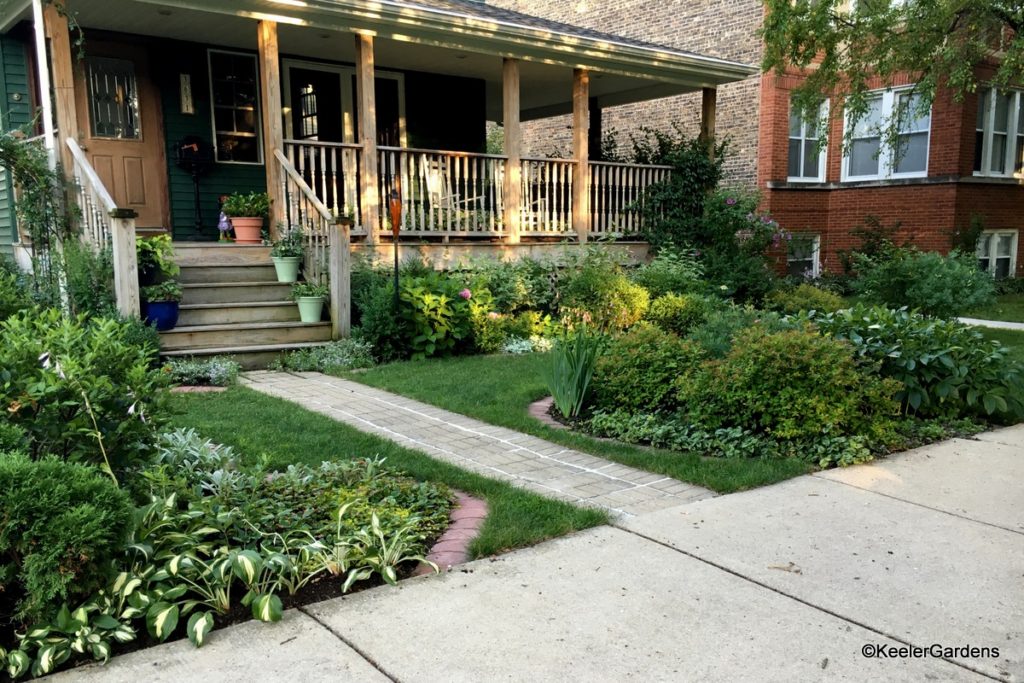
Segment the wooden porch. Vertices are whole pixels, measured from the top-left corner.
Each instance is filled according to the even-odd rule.
[[[709,146],[713,143],[717,85],[751,75],[751,67],[602,35],[591,35],[523,15],[509,19],[478,3],[465,3],[465,15],[441,10],[421,0],[395,0],[393,8],[357,0],[320,5],[287,2],[287,14],[267,14],[260,0],[211,0],[201,6],[178,0],[80,0],[74,7],[83,26],[96,27],[116,38],[134,32],[211,47],[209,51],[248,50],[254,73],[253,131],[244,133],[259,142],[248,164],[262,175],[261,183],[273,199],[269,224],[272,233],[282,226],[301,230],[305,244],[305,279],[329,285],[332,337],[349,334],[349,258],[354,241],[371,249],[394,239],[408,243],[518,245],[528,242],[581,244],[595,238],[619,238],[643,233],[645,191],[669,177],[671,168],[592,160],[591,148],[601,137],[590,121],[602,107],[702,90],[701,135]],[[112,187],[95,165],[86,143],[97,135],[83,111],[83,80],[73,52],[67,18],[44,0],[30,2],[40,91],[55,95],[41,100],[43,140],[55,164],[59,159],[76,184],[83,240],[113,248],[118,306],[125,315],[137,315],[139,294],[135,274],[135,215],[123,186]],[[378,81],[386,74],[427,64],[445,76],[470,75],[486,94],[486,119],[501,124],[505,140],[500,154],[413,146],[389,143],[378,131]],[[286,70],[289,63],[330,67],[355,84],[346,104],[344,135],[334,140],[296,134]],[[522,121],[571,113],[572,148],[559,158],[525,157],[522,146]],[[180,112],[194,114],[191,91],[186,101],[187,66],[174,72],[175,92],[181,70]],[[399,226],[391,226],[391,204],[400,207]],[[211,111],[216,148],[219,124]],[[5,21],[25,21],[29,16],[13,16]],[[320,56],[328,43],[332,54]]]

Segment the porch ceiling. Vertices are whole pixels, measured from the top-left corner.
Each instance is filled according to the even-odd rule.
[[[628,41],[620,43],[600,34],[568,34],[557,25],[546,28],[509,22],[498,9],[488,8],[498,19],[459,14],[457,1],[430,8],[421,0],[385,2],[322,0],[77,0],[73,6],[82,27],[170,38],[247,49],[256,49],[256,19],[278,20],[282,55],[350,63],[355,60],[351,32],[369,32],[378,37],[375,47],[377,68],[414,70],[484,79],[487,84],[489,119],[500,120],[501,107],[502,56],[521,58],[522,118],[527,120],[571,112],[571,74],[574,67],[592,70],[591,94],[602,107],[637,102],[691,91],[745,78],[757,70],[738,63]],[[0,0],[0,26],[31,14],[24,0]]]

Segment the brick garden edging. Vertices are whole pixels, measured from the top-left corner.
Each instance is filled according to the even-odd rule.
[[[553,404],[553,397],[549,396],[529,404],[528,414],[532,417],[540,421],[547,426],[552,428],[566,430],[568,426],[554,419],[549,412]]]
[[[435,563],[443,572],[454,566],[465,563],[469,560],[468,548],[473,539],[477,537],[488,513],[487,502],[459,491],[455,491],[456,503],[450,514],[450,526],[430,550],[427,559]],[[422,563],[413,572],[414,577],[434,571],[429,565]]]

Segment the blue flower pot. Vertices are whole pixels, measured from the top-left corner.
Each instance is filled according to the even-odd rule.
[[[173,329],[177,323],[179,315],[179,302],[175,301],[156,301],[152,302],[143,302],[142,307],[142,311],[144,319],[147,325],[155,325],[158,331],[165,331]]]

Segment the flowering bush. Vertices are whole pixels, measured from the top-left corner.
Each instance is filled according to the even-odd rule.
[[[20,313],[0,324],[0,405],[9,421],[21,427],[28,435],[30,455],[37,459],[49,453],[68,460],[97,464],[113,473],[132,465],[152,450],[156,434],[166,419],[162,409],[166,376],[150,367],[152,350],[127,343],[125,326],[113,319],[64,318],[59,310]]]
[[[209,359],[195,358],[172,360],[165,366],[165,370],[173,383],[185,385],[200,386],[219,386],[224,387],[234,384],[241,366],[229,358],[216,357]]]
[[[707,200],[701,227],[700,241],[694,244],[700,250],[706,278],[718,293],[724,293],[740,302],[760,302],[772,288],[775,277],[767,262],[766,252],[771,248],[779,248],[792,237],[789,233],[781,229],[778,223],[768,215],[757,211],[758,196],[736,191],[719,191]]]
[[[492,307],[492,299],[488,290],[479,288],[474,290],[460,285],[458,281],[443,273],[434,272],[424,276],[404,279],[401,283],[400,298],[402,304],[400,311],[408,336],[412,358],[423,358],[438,355],[449,355],[461,349],[472,348],[474,321],[487,314]]]

